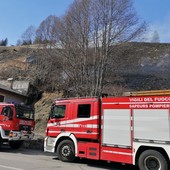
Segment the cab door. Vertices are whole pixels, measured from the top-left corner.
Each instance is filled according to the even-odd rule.
[[[55,136],[55,137],[59,134],[65,132],[66,132],[66,126],[68,117],[67,115],[69,107],[69,103],[61,103],[56,105],[55,105],[51,111],[50,116],[50,118],[48,122],[48,126],[47,130],[48,136]]]
[[[4,128],[2,129],[6,131],[7,129],[7,131],[13,129],[13,123],[12,119],[13,121],[14,112],[14,108],[10,106],[4,106],[2,109],[0,116],[0,122],[2,128]]]
[[[75,119],[74,123],[75,127],[75,134],[77,137],[78,138],[94,139],[98,139],[99,130],[98,125],[99,124],[98,107],[97,103],[94,101],[89,101],[85,102],[81,102],[73,104],[75,105],[74,109],[75,107],[74,113]]]

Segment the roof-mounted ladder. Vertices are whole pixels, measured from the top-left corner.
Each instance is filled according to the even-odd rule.
[[[152,90],[148,91],[139,91],[129,92],[125,92],[124,91],[123,96],[162,96],[160,95],[165,96],[166,96],[170,95],[170,90]]]

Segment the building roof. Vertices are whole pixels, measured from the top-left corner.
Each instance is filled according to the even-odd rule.
[[[18,90],[14,90],[5,86],[0,84],[0,90],[2,90],[10,92],[15,94],[18,95],[22,96],[27,97],[27,95],[22,93],[22,92]]]

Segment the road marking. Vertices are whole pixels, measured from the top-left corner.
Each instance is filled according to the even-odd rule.
[[[0,167],[13,170],[23,170],[25,169],[16,168],[8,166],[0,165]]]

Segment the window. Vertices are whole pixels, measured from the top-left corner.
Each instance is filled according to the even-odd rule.
[[[0,102],[4,102],[4,96],[2,95],[0,95]]]
[[[89,118],[90,116],[91,105],[89,104],[81,104],[79,105],[78,106],[78,118]]]
[[[13,116],[13,111],[11,107],[4,107],[2,111],[2,115],[7,116],[10,118],[14,117]]]
[[[61,106],[57,105],[59,106],[55,106],[52,111],[51,113],[51,117],[54,118],[64,118],[65,117],[65,113],[66,107],[65,105],[59,105]]]
[[[19,118],[25,119],[34,120],[34,112],[33,108],[28,106],[22,105],[16,105],[16,117]]]

